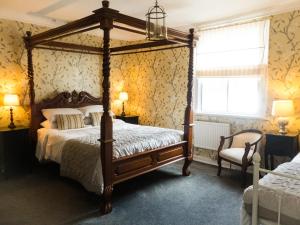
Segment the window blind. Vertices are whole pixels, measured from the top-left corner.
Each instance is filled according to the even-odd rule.
[[[263,75],[266,73],[268,57],[269,25],[269,20],[265,20],[261,21],[258,21],[224,27],[202,31],[199,32],[199,39],[196,51],[197,56],[196,59],[196,76],[205,77],[242,76]]]

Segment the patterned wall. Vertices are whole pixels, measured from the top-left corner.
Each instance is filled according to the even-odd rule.
[[[140,116],[141,123],[151,125],[173,128],[182,129],[183,120],[186,103],[187,78],[188,64],[188,48],[180,48],[176,49],[136,54],[112,56],[112,73],[114,90],[112,91],[116,94],[113,99],[117,98],[117,93],[123,89],[128,92],[129,100],[126,106],[126,113]]]
[[[91,55],[44,50],[33,50],[33,58],[35,74],[36,100],[38,101],[46,97],[52,97],[55,93],[67,90],[87,90],[96,96],[100,96],[100,84],[99,73],[101,73],[100,66],[100,57]],[[27,30],[33,31],[33,35],[46,29],[46,28],[20,22],[6,20],[0,19],[0,75],[1,79],[0,86],[0,97],[1,101],[5,93],[15,93],[19,95],[22,107],[16,107],[15,112],[15,120],[17,125],[28,125],[29,118],[28,97],[28,89],[26,77],[27,63],[26,51],[24,47],[22,38]],[[95,46],[101,46],[101,41],[98,37],[87,35],[79,35],[73,38],[67,38],[70,43],[83,43]],[[8,108],[3,106],[0,100],[0,127],[4,127],[8,125],[9,113]]]

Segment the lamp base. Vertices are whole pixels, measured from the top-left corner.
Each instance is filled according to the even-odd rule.
[[[121,116],[124,117],[126,116],[125,111],[124,102],[123,100],[122,107],[122,111]]]
[[[10,123],[8,127],[8,128],[13,129],[17,128],[16,127],[14,123]]]
[[[10,123],[8,127],[8,128],[12,129],[16,128],[16,127],[13,121],[13,109],[11,106],[10,111]]]
[[[289,122],[288,119],[284,118],[279,118],[278,121],[279,130],[278,132],[283,135],[287,134],[288,132],[286,128],[286,126],[287,126]]]

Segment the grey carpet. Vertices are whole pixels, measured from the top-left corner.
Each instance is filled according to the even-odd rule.
[[[186,225],[238,225],[242,191],[240,187],[240,173],[233,171],[224,170],[221,178],[216,176],[216,167],[194,162],[191,169],[192,174],[189,178],[180,176],[182,163],[177,163],[164,168],[115,186],[113,197],[113,210],[111,214],[101,216],[98,209],[100,198],[93,194],[87,192],[77,183],[61,177],[47,168],[40,168],[28,175],[0,182],[0,225],[58,225],[65,224],[88,225]]]

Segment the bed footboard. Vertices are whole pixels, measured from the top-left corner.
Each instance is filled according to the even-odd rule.
[[[148,172],[152,171],[163,166],[176,161],[180,160],[185,159],[185,151],[187,142],[183,140],[183,142],[165,147],[152,150],[133,155],[134,156],[123,157],[119,159],[113,160],[113,183],[116,184]]]

